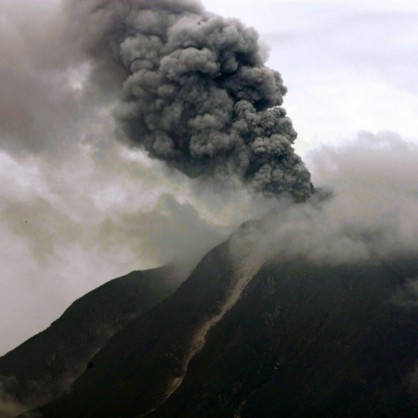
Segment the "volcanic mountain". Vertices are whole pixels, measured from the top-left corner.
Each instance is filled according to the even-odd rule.
[[[90,359],[114,333],[174,291],[173,270],[168,267],[144,271],[137,271],[111,281],[90,292],[72,304],[49,328],[33,337],[12,351],[0,358],[0,396],[0,416],[7,415],[2,406],[8,400],[18,406],[12,409],[21,409],[38,406],[62,393],[87,367],[91,367]]]
[[[404,254],[379,255],[379,251],[366,252],[365,257],[317,260],[302,252],[275,251],[275,246],[289,249],[308,244],[344,256],[345,246],[334,245],[330,231],[352,243],[360,242],[360,250],[389,237],[399,251],[405,234],[414,250],[414,230],[407,221],[416,213],[397,186],[398,175],[388,181],[397,193],[378,195],[375,206],[400,198],[398,203],[384,210],[383,220],[356,219],[371,213],[369,206],[353,215],[355,225],[337,220],[362,201],[372,200],[373,191],[383,180],[373,163],[363,176],[355,176],[353,182],[362,183],[368,177],[379,178],[355,198],[322,212],[315,207],[319,201],[311,182],[311,175],[293,145],[297,136],[286,110],[281,107],[287,90],[279,73],[266,65],[268,55],[255,30],[234,19],[223,18],[207,11],[199,0],[70,0],[65,2],[69,28],[63,33],[81,48],[68,61],[86,60],[86,104],[100,103],[113,110],[116,138],[192,178],[201,177],[217,183],[241,182],[247,190],[273,200],[276,209],[286,201],[299,202],[303,220],[318,227],[305,230],[288,212],[289,233],[269,241],[271,235],[265,220],[245,223],[230,239],[208,252],[176,291],[170,267],[132,274],[109,283],[78,300],[52,326],[0,359],[0,401],[23,404],[21,417],[67,418],[200,417],[216,418],[295,417],[418,417],[418,318],[417,299],[418,255]],[[408,193],[416,194],[416,186],[407,175]],[[298,241],[293,234],[292,226],[300,232]],[[353,159],[363,157],[357,149]],[[396,212],[403,204],[408,210]],[[327,215],[332,221],[320,223]],[[395,225],[385,226],[394,217]]]
[[[255,222],[245,224],[232,238],[210,251],[174,293],[150,309],[134,318],[108,339],[104,346],[84,364],[84,372],[77,378],[68,391],[29,415],[50,418],[161,417],[414,417],[418,415],[416,378],[418,313],[415,303],[408,303],[408,282],[418,274],[418,257],[397,257],[390,260],[370,260],[359,263],[318,264],[304,259],[281,260],[274,257],[265,257],[251,245],[250,238],[259,225]]]

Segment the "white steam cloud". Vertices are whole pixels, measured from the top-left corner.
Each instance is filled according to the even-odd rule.
[[[255,238],[278,258],[288,258],[303,257],[314,262],[327,263],[338,263],[367,261],[391,257],[400,254],[416,254],[418,250],[418,175],[416,168],[418,157],[418,146],[391,133],[383,133],[376,135],[361,133],[357,139],[337,148],[323,147],[314,151],[308,156],[315,183],[319,187],[317,195],[304,204],[292,205],[285,201],[278,202],[277,212],[272,213]]]

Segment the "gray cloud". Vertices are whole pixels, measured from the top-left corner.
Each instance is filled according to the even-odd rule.
[[[286,91],[279,73],[265,66],[266,53],[259,45],[257,33],[236,20],[222,18],[207,12],[196,1],[151,1],[143,0],[120,2],[97,0],[88,2],[69,2],[69,13],[76,22],[82,22],[77,31],[93,66],[91,80],[108,88],[110,74],[115,81],[123,79],[120,102],[115,112],[123,136],[131,145],[140,145],[153,157],[161,159],[192,177],[203,175],[238,176],[256,190],[272,196],[286,191],[298,200],[305,200],[311,194],[310,175],[300,158],[294,152],[292,145],[296,137],[292,124],[281,105]]]
[[[1,57],[0,68],[0,146],[10,152],[19,153],[67,150],[67,145],[78,139],[79,130],[83,120],[82,97],[81,90],[76,85],[79,69],[81,55],[77,53],[77,48],[65,41],[63,34],[63,14],[58,2],[11,2],[3,0],[1,5],[0,50]],[[38,19],[32,19],[35,12]]]

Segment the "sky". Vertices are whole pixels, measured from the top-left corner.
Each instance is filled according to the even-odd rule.
[[[76,42],[66,33],[59,32],[62,25],[60,0],[0,0],[0,237],[0,354],[5,353],[56,319],[72,301],[110,279],[137,269],[150,268],[179,257],[190,259],[190,264],[247,219],[259,216],[269,210],[269,203],[260,197],[255,198],[239,186],[226,189],[205,181],[193,180],[151,159],[138,149],[129,149],[115,139],[111,100],[85,82],[89,67],[78,54]],[[259,32],[261,41],[269,50],[268,65],[280,72],[288,89],[284,105],[299,135],[294,147],[311,170],[314,184],[323,178],[318,150],[326,146],[328,161],[333,149],[348,148],[351,161],[363,157],[354,144],[362,144],[368,149],[387,147],[391,151],[400,140],[418,145],[418,71],[418,4],[413,1],[266,0],[254,1],[203,0],[206,8],[224,16],[236,17]],[[383,168],[378,166],[386,154],[376,152],[373,164],[375,176],[381,176]],[[406,170],[393,184],[399,184],[413,178],[413,170]],[[404,163],[413,168],[414,147]],[[345,161],[344,169],[353,171],[357,168]],[[401,154],[396,153],[397,163],[402,164]],[[364,163],[361,167],[366,176],[368,165]]]

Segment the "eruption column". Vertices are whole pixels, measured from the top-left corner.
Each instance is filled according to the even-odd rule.
[[[130,145],[143,147],[150,156],[162,160],[192,177],[205,175],[219,177],[237,176],[254,190],[269,196],[287,192],[297,200],[305,200],[312,191],[309,172],[292,146],[297,135],[281,104],[286,91],[279,73],[265,66],[266,54],[259,44],[257,32],[234,19],[226,19],[205,11],[199,2],[188,0],[137,0],[113,1],[91,0],[89,30],[84,45],[91,58],[96,74],[101,71],[117,73],[117,79],[121,81],[121,98],[116,110],[117,121],[124,138]]]

